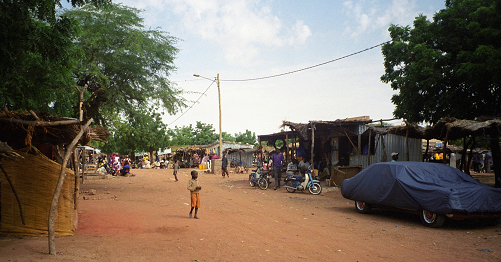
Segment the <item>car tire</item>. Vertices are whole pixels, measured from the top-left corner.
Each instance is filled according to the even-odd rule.
[[[423,225],[427,227],[436,228],[440,227],[444,224],[446,217],[445,215],[441,214],[437,214],[426,210],[422,210],[421,212],[420,210],[420,218]]]
[[[359,201],[355,201],[355,205],[357,212],[364,214],[370,213],[372,208],[371,205],[364,202]]]

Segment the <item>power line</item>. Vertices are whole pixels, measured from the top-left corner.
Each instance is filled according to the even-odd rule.
[[[246,79],[240,79],[228,80],[220,79],[220,81],[233,82],[237,82],[252,81],[265,79],[277,77],[291,74],[307,70],[334,62],[353,56],[373,49],[377,47],[382,46],[393,41],[394,40],[390,40],[370,47],[338,58],[325,62],[311,66],[296,70],[284,73],[263,77],[254,78]],[[442,20],[442,22],[458,17],[461,15],[470,13],[475,10],[484,5],[480,3],[480,6],[473,7],[464,11]],[[423,28],[414,28],[414,30],[422,30],[427,28],[433,25],[433,23],[429,23],[428,25]]]
[[[221,80],[219,81],[233,82],[237,82],[250,81],[259,80],[277,77],[295,73],[311,69],[317,67],[321,66],[334,62],[353,56],[370,50],[383,45],[392,41],[390,40],[379,44],[347,55],[325,62],[311,66],[296,70],[284,73],[269,76],[256,78],[236,80]]]
[[[171,125],[178,120],[190,110],[205,94],[210,88],[213,85],[215,81],[212,81],[210,85],[207,88],[193,104],[184,112],[180,116],[170,123],[167,125],[169,126]]]

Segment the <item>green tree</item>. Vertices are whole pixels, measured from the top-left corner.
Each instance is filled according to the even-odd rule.
[[[255,146],[253,145],[257,145],[257,139],[255,133],[248,130],[247,129],[245,133],[241,133],[235,134],[235,142],[245,143]]]
[[[201,145],[205,145],[214,143],[218,141],[219,137],[219,135],[215,133],[215,130],[212,124],[205,124],[198,121],[197,120],[195,130],[194,128],[193,133],[194,139],[193,144]]]
[[[381,47],[384,58],[385,74],[380,78],[383,81],[399,92],[391,98],[396,107],[394,117],[403,118],[410,122],[422,122],[435,123],[445,117],[474,120],[482,116],[501,116],[501,43],[501,1],[463,0],[446,0],[446,8],[434,14],[433,21],[428,21],[425,16],[419,15],[414,22],[414,28],[391,25],[389,29],[392,41]],[[496,176],[496,187],[501,187],[501,154],[499,146],[499,131],[485,134],[489,137],[492,151]]]
[[[175,126],[174,129],[168,129],[167,133],[169,136],[171,141],[171,145],[190,145],[194,144],[193,128],[191,124],[189,126],[185,126],[181,127]]]
[[[221,134],[222,136],[222,140],[225,141],[231,142],[235,142],[235,137],[232,135],[228,133],[223,131]]]
[[[136,152],[151,152],[166,148],[170,145],[170,140],[166,130],[166,125],[161,121],[161,116],[157,113],[151,112],[139,112],[129,119],[125,119],[117,120],[112,124],[112,136],[108,139],[108,143],[103,146],[101,150],[108,153],[115,152],[122,154],[129,154],[131,155]]]
[[[392,41],[382,46],[382,52],[385,58],[385,73],[380,79],[386,83],[391,83],[391,88],[400,92],[392,97],[392,101],[396,106],[394,117],[403,118],[411,122],[424,122],[435,123],[444,117],[454,117],[462,119],[475,119],[480,116],[485,115],[495,116],[501,114],[501,92],[500,88],[501,78],[499,72],[501,72],[501,12],[500,1],[460,0],[446,0],[446,9],[436,12],[433,22],[427,20],[425,16],[419,15],[414,22],[414,28],[391,25],[389,29]]]
[[[72,86],[75,82],[72,75],[73,66],[77,63],[79,56],[72,41],[77,29],[75,22],[67,17],[56,17],[56,7],[61,7],[61,0],[32,0],[30,1],[0,1],[0,80],[0,107],[6,107],[10,109],[31,109],[35,111],[45,111],[67,116],[78,101],[75,90]],[[103,4],[106,0],[72,0],[71,5],[80,6],[86,3]]]
[[[96,96],[85,104],[85,109],[89,117],[93,117],[97,123],[106,125],[112,119],[106,118],[117,110],[128,118],[137,115],[136,109],[147,107],[152,104],[158,106],[158,110],[174,114],[181,108],[185,106],[185,100],[181,97],[182,91],[167,79],[170,73],[175,68],[173,62],[178,50],[174,45],[179,40],[158,29],[146,29],[140,16],[140,10],[119,4],[109,4],[100,6],[86,5],[81,8],[64,12],[63,17],[68,17],[80,22],[80,33],[74,42],[80,49],[83,57],[79,67],[73,71],[79,86],[87,85],[89,94]]]

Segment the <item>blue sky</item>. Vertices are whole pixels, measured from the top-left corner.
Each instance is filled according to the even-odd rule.
[[[383,60],[380,47],[328,64],[288,75],[252,81],[226,81],[259,78],[288,72],[312,66],[339,58],[382,43],[389,40],[388,28],[390,24],[411,25],[415,17],[422,13],[431,19],[434,13],[445,7],[445,1],[429,0],[357,1],[227,0],[148,0],[140,1],[126,0],[117,2],[144,10],[145,25],[154,28],[158,27],[181,40],[177,45],[180,50],[175,61],[177,71],[168,78],[186,92],[185,98],[195,102],[209,86],[212,81],[193,77],[194,73],[212,79],[219,73],[221,83],[222,131],[232,134],[249,130],[259,135],[279,132],[283,120],[303,123],[312,120],[330,121],[360,116],[369,116],[373,120],[393,118],[394,106],[390,100],[395,91],[379,80],[384,71]],[[190,109],[176,115],[163,117],[168,127],[194,125],[198,121],[212,125],[219,133],[218,87],[214,84]]]

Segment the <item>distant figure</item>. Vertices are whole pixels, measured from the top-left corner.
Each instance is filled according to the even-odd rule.
[[[224,155],[223,153],[222,166],[222,176],[225,177],[225,173],[229,179],[228,166],[228,160],[225,153]]]
[[[391,155],[392,159],[391,162],[395,162],[399,159],[398,158],[399,153],[395,152],[394,151]]]
[[[191,196],[191,209],[189,215],[190,219],[192,216],[193,209],[195,209],[194,219],[198,219],[197,213],[200,206],[200,195],[199,193],[201,189],[201,187],[197,179],[198,177],[198,172],[194,170],[191,173],[192,178],[188,183],[187,189],[190,190]]]
[[[175,182],[177,182],[178,181],[177,174],[179,167],[178,161],[176,161],[178,160],[174,161],[173,166],[173,170],[174,168],[173,174],[175,178]]]
[[[273,162],[273,170],[275,177],[275,186],[274,190],[276,190],[280,188],[281,173],[282,167],[282,163],[284,159],[282,154],[278,149],[277,152],[272,156]]]

